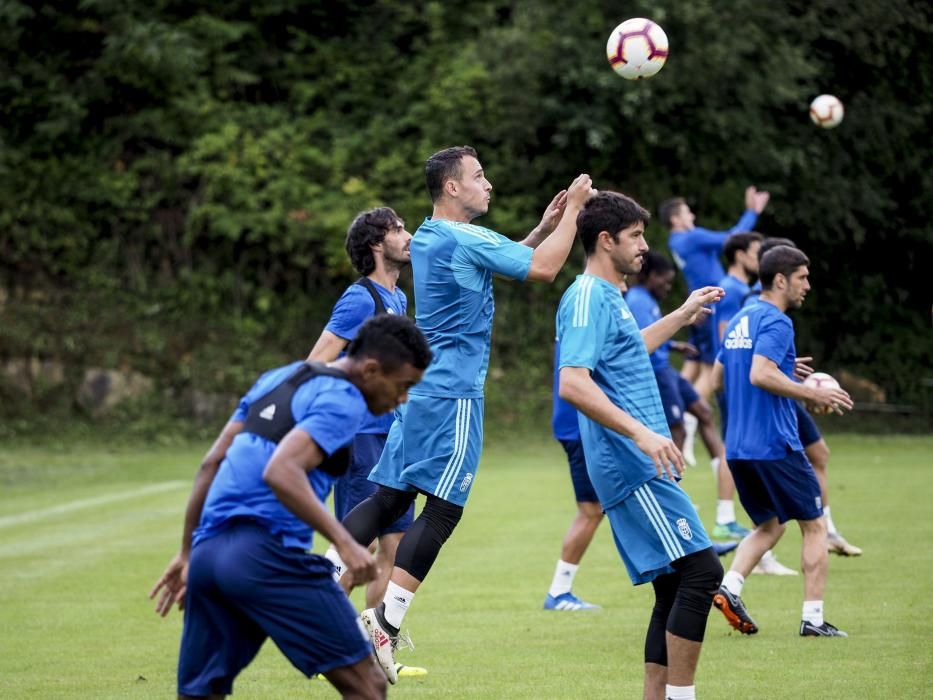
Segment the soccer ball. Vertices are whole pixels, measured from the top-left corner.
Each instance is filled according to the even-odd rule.
[[[824,129],[834,128],[840,124],[843,119],[844,113],[844,108],[842,102],[836,97],[832,95],[824,94],[815,98],[811,103],[809,109],[809,113],[813,122]]]
[[[607,43],[607,58],[614,71],[625,79],[633,80],[651,77],[661,70],[668,56],[668,38],[661,27],[648,19],[640,18],[633,18],[620,23],[611,33]]]
[[[805,379],[803,385],[813,388],[840,388],[839,384],[830,374],[819,372],[814,372]],[[832,412],[832,408],[820,408],[813,406],[807,406],[811,412],[819,414],[827,414]]]

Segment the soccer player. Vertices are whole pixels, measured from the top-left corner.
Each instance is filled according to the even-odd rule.
[[[400,218],[390,207],[379,207],[357,215],[347,231],[346,249],[353,265],[362,277],[347,288],[335,305],[329,320],[308,356],[308,361],[331,362],[339,357],[366,319],[381,313],[406,315],[408,298],[397,284],[401,270],[409,264],[411,235]],[[382,452],[392,419],[391,413],[381,416],[368,418],[353,441],[351,462],[347,473],[335,483],[334,493],[335,515],[341,521],[351,509],[377,489],[367,478]],[[366,607],[373,607],[382,599],[401,534],[410,526],[413,516],[413,507],[378,535],[377,563],[380,575],[368,584],[366,594]]]
[[[348,347],[346,356],[328,365],[297,362],[265,373],[244,397],[201,464],[186,509],[181,548],[149,594],[158,598],[156,611],[165,616],[176,602],[185,611],[178,670],[178,697],[221,697],[231,693],[234,679],[270,636],[293,665],[309,677],[321,672],[345,698],[385,698],[385,677],[373,660],[371,642],[361,630],[355,610],[333,577],[333,566],[325,558],[307,553],[315,530],[335,544],[350,576],[361,584],[376,575],[375,559],[328,512],[322,503],[336,475],[348,466],[345,451],[369,413],[380,415],[403,403],[433,357],[426,340],[410,319],[385,314],[364,324]]]
[[[797,414],[799,436],[807,458],[813,467],[820,485],[823,508],[827,526],[827,543],[829,552],[844,556],[858,556],[862,554],[862,549],[848,542],[836,526],[833,520],[829,503],[828,484],[828,465],[830,450],[818,427],[802,402],[796,402],[795,407]],[[797,246],[789,238],[766,238],[761,244],[758,251],[758,259],[774,247],[780,245]],[[749,306],[757,301],[761,291],[761,285],[759,280],[753,285],[744,299],[743,306]],[[763,566],[770,569],[774,567],[767,554],[756,569],[756,573]],[[798,360],[804,363],[810,361],[812,357],[802,357]]]
[[[758,627],[748,613],[741,598],[744,581],[763,554],[779,541],[789,520],[797,520],[802,533],[802,565],[805,589],[800,636],[848,636],[823,619],[823,595],[827,573],[826,523],[822,513],[820,486],[799,440],[795,399],[841,412],[852,408],[850,396],[842,389],[809,387],[794,380],[796,362],[793,324],[785,312],[800,307],[810,287],[807,257],[798,249],[780,245],[767,252],[760,261],[761,296],[758,302],[742,310],[728,325],[716,371],[722,374],[728,404],[726,453],[743,506],[757,527],[741,543],[714,601],[732,627],[745,634],[757,633]]]
[[[725,290],[725,296],[721,302],[714,307],[712,316],[715,332],[714,353],[718,353],[728,323],[742,307],[745,300],[749,294],[753,280],[757,279],[758,269],[758,251],[764,238],[760,233],[749,231],[731,235],[726,240],[723,251],[727,264],[726,274],[717,284]]]
[[[695,216],[684,199],[679,197],[667,200],[660,205],[661,223],[670,229],[668,245],[679,268],[683,271],[690,292],[704,286],[717,285],[725,274],[720,259],[726,241],[733,233],[753,230],[759,216],[768,204],[770,194],[749,186],[745,193],[745,210],[735,226],[726,231],[712,231],[695,225]],[[690,329],[689,342],[697,348],[699,354],[696,360],[691,359],[685,362],[682,373],[695,387],[700,395],[708,401],[711,395],[710,374],[715,357],[713,325],[708,319]]]
[[[697,418],[701,437],[716,467],[718,495],[715,526],[712,535],[719,539],[740,540],[751,531],[737,523],[734,504],[735,487],[725,459],[725,449],[714,421],[712,410],[708,402],[696,393],[691,384],[670,365],[669,356],[671,350],[684,352],[690,345],[667,341],[659,346],[650,356],[667,422],[676,445],[682,450],[685,438],[684,417],[687,412]],[[642,258],[643,262],[637,278],[638,282],[626,295],[626,302],[639,327],[644,329],[661,318],[660,302],[669,294],[676,272],[668,257],[650,250]],[[719,305],[725,302],[725,298],[713,307],[713,315]]]
[[[640,331],[617,286],[624,275],[638,273],[647,249],[643,230],[650,215],[634,201],[616,192],[602,192],[589,200],[576,221],[586,256],[586,268],[564,294],[556,317],[560,350],[560,395],[580,412],[579,424],[590,478],[611,526],[616,546],[634,584],[652,582],[656,598],[645,642],[645,699],[695,699],[694,678],[711,603],[723,570],[691,502],[674,478],[684,469],[683,457],[670,437],[649,355],[678,330],[710,311],[704,305],[718,301],[722,290],[709,287],[694,291],[682,307]]]
[[[476,476],[482,444],[483,390],[488,363],[494,308],[491,279],[495,273],[510,279],[552,281],[566,260],[576,233],[576,215],[592,193],[590,176],[582,174],[550,202],[539,225],[520,244],[470,222],[487,212],[492,188],[473,148],[467,146],[446,149],[431,156],[426,163],[427,188],[434,205],[433,214],[420,226],[411,244],[417,324],[425,333],[437,357],[407,404],[395,414],[385,450],[369,478],[381,487],[346,516],[343,524],[359,543],[370,543],[378,531],[408,509],[419,492],[427,497],[423,509],[401,540],[383,603],[377,608],[364,610],[361,616],[371,635],[377,657],[391,684],[397,681],[393,651],[404,616],[444,544],[459,521]]]

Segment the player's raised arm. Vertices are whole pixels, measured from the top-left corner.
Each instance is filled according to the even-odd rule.
[[[186,590],[188,564],[194,530],[198,524],[208,490],[233,440],[242,430],[244,423],[240,421],[230,421],[225,426],[204,458],[195,477],[194,485],[186,507],[181,548],[171,561],[150,592],[148,597],[152,599],[161,593],[157,602],[156,612],[164,617],[176,603],[182,609]]]
[[[566,203],[560,222],[551,234],[535,248],[527,278],[529,280],[552,282],[566,261],[572,247],[576,234],[576,218],[586,201],[595,194],[590,176],[582,173],[573,182],[567,192]]]
[[[553,232],[561,220],[566,207],[567,199],[567,190],[562,190],[556,194],[547,207],[539,223],[529,234],[524,240],[520,241],[521,244],[533,248],[535,248]]]
[[[671,337],[680,329],[710,315],[712,311],[706,305],[718,302],[723,297],[724,291],[719,287],[704,287],[693,292],[682,306],[651,325],[642,330],[642,337],[649,353],[653,352]]]

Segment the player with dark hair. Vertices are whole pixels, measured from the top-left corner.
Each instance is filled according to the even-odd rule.
[[[852,401],[845,391],[837,388],[809,387],[797,381],[793,324],[786,312],[801,305],[810,288],[807,256],[791,246],[778,246],[765,253],[760,262],[761,297],[758,302],[740,311],[727,327],[716,370],[724,382],[728,408],[726,452],[742,504],[757,527],[740,544],[731,568],[713,602],[723,613],[730,625],[744,634],[755,634],[759,628],[749,615],[740,596],[746,578],[760,558],[780,540],[788,520],[797,520],[802,533],[802,565],[805,589],[800,636],[848,636],[823,619],[823,596],[827,572],[826,526],[821,503],[820,486],[800,442],[794,400],[805,401],[822,408],[852,409]]]
[[[714,307],[712,316],[715,333],[714,351],[718,353],[725,329],[731,319],[741,308],[751,289],[752,282],[757,279],[758,269],[758,252],[764,238],[759,232],[744,232],[731,235],[726,241],[723,252],[727,265],[726,275],[719,281],[719,286],[723,288],[726,294],[723,300]]]
[[[837,528],[833,520],[829,503],[828,484],[828,464],[830,456],[830,450],[816,423],[802,402],[795,402],[797,416],[799,436],[807,457],[813,467],[820,484],[824,515],[827,523],[827,539],[829,552],[844,556],[861,556],[862,549],[850,543]],[[758,252],[759,261],[770,250],[780,245],[785,245],[796,248],[795,243],[787,238],[769,237],[762,242]],[[743,301],[743,306],[749,306],[757,301],[761,291],[760,280],[753,285]],[[811,356],[797,358],[808,369],[806,363],[812,360]],[[763,565],[768,564],[767,568],[772,568],[766,555],[756,571]]]
[[[385,315],[366,321],[348,347],[346,356],[330,364],[298,362],[265,373],[245,395],[200,466],[186,510],[181,547],[149,595],[158,598],[156,611],[165,616],[176,602],[185,611],[178,670],[178,697],[221,697],[232,692],[234,679],[251,661],[269,636],[294,666],[309,677],[321,672],[344,697],[374,698],[385,697],[385,677],[373,660],[371,643],[362,632],[354,608],[333,578],[334,568],[326,558],[308,553],[315,530],[334,543],[352,579],[361,583],[375,578],[376,561],[325,508],[323,502],[335,476],[347,468],[346,449],[369,414],[380,415],[403,403],[433,357],[424,335],[405,317]]]
[[[701,437],[713,461],[717,478],[717,502],[716,523],[712,534],[714,538],[738,540],[748,534],[748,530],[737,523],[733,501],[735,489],[725,458],[724,446],[713,418],[712,408],[706,400],[697,394],[692,385],[670,365],[669,356],[671,350],[689,352],[693,346],[668,340],[659,346],[650,356],[667,422],[676,445],[682,450],[685,438],[684,419],[688,413],[697,419]],[[675,275],[674,266],[666,256],[649,250],[643,257],[643,262],[637,278],[638,284],[631,287],[625,298],[639,328],[646,328],[661,318],[660,302],[669,294]]]
[[[618,287],[625,274],[637,274],[648,249],[643,232],[650,215],[628,196],[605,191],[590,199],[576,221],[586,255],[586,268],[564,294],[557,315],[557,333],[560,343],[560,396],[576,407],[589,476],[612,528],[616,546],[634,584],[652,582],[656,595],[645,643],[645,699],[695,699],[694,678],[711,603],[722,576],[722,568],[690,500],[675,481],[684,468],[683,457],[670,436],[649,355],[683,326],[710,312],[704,305],[718,301],[722,291],[711,286],[694,291],[679,309],[640,331]]]
[[[576,214],[592,193],[590,176],[582,175],[552,199],[539,225],[519,244],[493,231],[470,223],[487,212],[492,188],[473,148],[467,146],[446,149],[431,156],[426,163],[426,184],[434,205],[433,214],[420,226],[411,244],[417,324],[425,333],[437,357],[409,402],[396,413],[383,454],[369,477],[381,487],[346,516],[344,524],[358,542],[369,543],[378,531],[408,509],[419,493],[426,496],[424,508],[401,540],[383,604],[363,611],[362,618],[371,636],[377,657],[391,683],[397,679],[393,652],[404,616],[444,544],[459,521],[476,476],[482,445],[483,393],[488,361],[494,309],[492,278],[494,274],[517,280],[553,281],[568,256],[576,234]]]

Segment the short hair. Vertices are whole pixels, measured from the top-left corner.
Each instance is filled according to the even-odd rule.
[[[764,239],[758,251],[758,255],[759,267],[765,254],[777,246],[787,246],[793,248],[797,248],[796,244],[791,239],[779,237],[770,237]]]
[[[757,241],[760,242],[764,240],[764,236],[758,232],[750,231],[731,235],[726,241],[723,250],[724,255],[729,265],[734,263],[737,252],[742,251],[748,251],[752,244]]]
[[[462,158],[466,156],[478,158],[476,150],[470,146],[460,146],[444,149],[434,154],[427,159],[425,167],[426,185],[432,202],[436,202],[442,194],[445,181],[449,179],[459,179],[462,173],[461,162]]]
[[[591,197],[584,205],[577,217],[577,230],[587,256],[593,253],[599,233],[606,230],[615,239],[618,232],[639,222],[647,224],[651,215],[633,199],[622,194],[609,191],[603,191]]]
[[[809,260],[803,252],[795,247],[784,245],[778,245],[770,250],[761,259],[759,267],[759,277],[763,290],[771,290],[776,274],[782,274],[788,279],[799,267],[809,265]]]
[[[394,228],[402,221],[397,213],[389,207],[379,207],[361,212],[356,216],[348,229],[346,239],[345,248],[355,269],[363,276],[371,274],[375,269],[375,262],[372,247],[382,242],[389,230]]]
[[[675,197],[663,201],[659,206],[659,218],[662,224],[668,227],[671,227],[671,219],[678,211],[681,207],[687,205],[686,200],[682,197]]]
[[[666,255],[650,250],[643,255],[643,264],[638,276],[640,280],[647,280],[650,274],[655,274],[662,275],[675,270],[673,263]]]
[[[350,343],[347,349],[347,356],[352,359],[368,357],[378,360],[385,371],[393,371],[407,363],[421,370],[425,370],[433,358],[433,354],[425,337],[409,317],[392,314],[379,314],[366,321],[359,329],[356,336]]]

